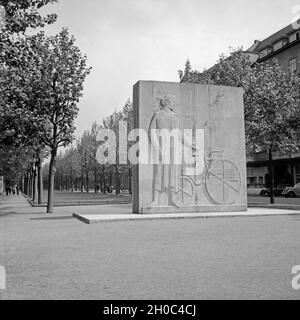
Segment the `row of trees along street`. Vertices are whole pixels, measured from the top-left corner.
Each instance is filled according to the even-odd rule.
[[[244,90],[245,120],[247,153],[253,153],[267,151],[269,156],[269,173],[271,185],[271,203],[274,203],[274,185],[273,154],[277,153],[290,154],[299,150],[299,129],[300,125],[299,94],[300,79],[296,73],[285,72],[276,60],[263,64],[253,63],[248,56],[241,50],[235,50],[227,59],[223,54],[212,72],[199,72],[192,69],[188,59],[184,71],[179,71],[180,81],[184,83],[193,83],[242,87]],[[132,106],[128,100],[122,111],[115,113],[103,121],[102,126],[93,125],[90,131],[85,132],[81,139],[77,141],[77,147],[69,149],[65,154],[60,156],[58,166],[57,189],[74,189],[74,178],[76,189],[80,184],[80,189],[88,191],[90,187],[90,176],[93,175],[93,185],[96,193],[98,184],[102,192],[105,192],[105,181],[111,181],[111,174],[115,177],[116,192],[120,193],[120,172],[128,172],[127,177],[131,183],[131,166],[99,166],[95,160],[97,147],[96,138],[97,133],[100,128],[110,128],[118,135],[118,124],[120,120],[128,121],[130,131],[133,127],[133,117]]]
[[[78,102],[82,95],[84,80],[91,70],[87,65],[87,59],[75,44],[75,38],[69,34],[68,29],[63,29],[56,35],[48,36],[41,30],[45,25],[54,23],[57,17],[54,13],[43,17],[39,12],[41,8],[48,4],[57,2],[57,0],[0,0],[0,5],[5,9],[6,17],[5,24],[0,33],[0,135],[1,171],[4,175],[6,184],[17,184],[24,177],[22,186],[24,192],[41,202],[42,190],[41,184],[42,180],[41,172],[42,160],[49,156],[48,202],[47,213],[53,212],[54,179],[58,148],[68,146],[74,140],[74,121],[78,113]]]
[[[192,69],[188,59],[184,71],[179,71],[180,80],[184,83],[195,83],[242,87],[244,91],[244,106],[247,153],[268,152],[269,158],[270,194],[270,201],[274,204],[274,183],[273,154],[278,153],[289,155],[299,150],[300,107],[299,98],[300,79],[298,73],[285,72],[275,58],[272,62],[262,63],[252,63],[248,55],[241,50],[236,50],[227,58],[222,55],[217,65],[210,72],[204,71],[202,73]]]
[[[133,110],[131,102],[128,100],[121,111],[116,111],[111,115],[104,119],[102,124],[93,123],[91,129],[84,132],[81,138],[77,140],[75,144],[63,152],[58,155],[56,164],[55,187],[56,190],[62,190],[88,192],[92,189],[96,193],[100,192],[104,194],[111,191],[111,186],[114,186],[117,196],[125,188],[131,195],[132,191],[132,170],[131,165],[99,165],[96,159],[96,155],[99,145],[96,138],[100,129],[111,129],[118,135],[119,121],[127,121],[128,132],[133,129]],[[44,172],[47,172],[48,165],[44,165]],[[48,179],[47,173],[44,177],[45,183]]]
[[[111,128],[118,134],[118,125],[120,120],[128,120],[128,130],[132,129],[133,119],[132,106],[129,100],[121,110],[104,119],[102,124],[95,123],[74,143],[74,122],[78,114],[78,104],[82,95],[84,82],[91,69],[87,66],[87,58],[75,44],[75,38],[64,28],[57,35],[49,36],[42,31],[45,25],[55,23],[57,17],[54,13],[43,17],[39,12],[45,6],[58,0],[0,0],[0,5],[4,7],[6,12],[6,22],[0,33],[0,174],[4,174],[6,185],[15,185],[19,183],[23,191],[36,202],[42,203],[43,180],[47,185],[48,194],[47,213],[53,212],[54,187],[61,189],[88,191],[92,189],[106,192],[106,186],[112,184],[113,176],[117,195],[124,184],[125,171],[128,179],[127,189],[131,190],[131,167],[118,165],[99,166],[95,159],[98,145],[96,140],[97,132],[102,128]],[[273,154],[278,153],[290,154],[299,150],[299,127],[300,123],[299,100],[299,88],[300,80],[297,74],[285,72],[276,60],[263,64],[253,63],[241,50],[237,50],[228,58],[221,56],[219,62],[211,72],[199,72],[192,69],[188,60],[184,71],[180,71],[180,82],[233,86],[243,87],[244,91],[246,137],[248,153],[266,151],[269,155],[269,169],[271,178],[271,202],[274,202],[273,189]],[[44,167],[44,180],[42,174],[42,163],[48,158],[48,163]],[[72,145],[60,153],[59,148]]]

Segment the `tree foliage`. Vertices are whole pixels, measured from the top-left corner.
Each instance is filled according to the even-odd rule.
[[[0,0],[0,4],[5,10],[5,23],[4,27],[1,32],[3,36],[5,32],[5,36],[10,35],[16,33],[23,33],[29,28],[34,28],[43,27],[47,24],[51,24],[55,22],[57,18],[57,14],[49,14],[43,17],[39,12],[39,10],[46,5],[56,3],[58,0]]]
[[[32,85],[32,80],[35,68],[31,68],[33,48],[31,46],[31,37],[25,32],[29,29],[41,28],[47,24],[55,23],[56,17],[55,13],[44,16],[40,14],[40,10],[48,4],[55,3],[57,0],[0,0],[1,9],[5,9],[5,21],[1,24],[0,41],[0,151],[1,155],[0,159],[1,165],[0,169],[9,181],[14,181],[27,171],[28,167],[35,161],[44,155],[44,145],[39,139],[39,133],[33,109],[35,105],[35,89]],[[15,179],[10,179],[12,175]]]
[[[56,14],[41,15],[39,10],[46,5],[58,2],[54,0],[30,0],[6,1],[2,0],[0,4],[6,9],[6,23],[0,34],[0,145],[0,149],[12,147],[19,149],[30,148],[34,155],[33,159],[28,159],[28,163],[36,162],[36,165],[40,165],[41,159],[48,151],[51,157],[49,168],[50,172],[48,203],[48,213],[53,211],[53,180],[55,172],[55,165],[58,148],[67,146],[74,140],[74,121],[78,114],[78,103],[82,95],[84,82],[91,69],[87,65],[87,59],[75,44],[75,38],[65,29],[55,36],[46,36],[44,32],[32,33],[26,33],[30,29],[39,29],[56,21]]]
[[[96,159],[96,154],[100,144],[97,140],[98,131],[104,128],[113,130],[118,137],[119,131],[119,121],[126,121],[128,126],[128,132],[133,129],[133,108],[129,99],[120,111],[116,111],[109,116],[104,118],[101,124],[93,123],[90,130],[86,130],[80,138],[76,142],[76,147],[75,149],[77,156],[72,152],[67,152],[58,157],[57,164],[58,169],[61,179],[57,177],[57,185],[60,184],[58,180],[65,181],[71,181],[70,169],[70,165],[66,165],[76,159],[76,169],[73,173],[74,180],[76,180],[75,184],[78,186],[78,182],[80,179],[80,189],[82,190],[89,191],[92,182],[96,193],[99,186],[102,192],[106,192],[106,187],[108,188],[112,183],[111,179],[115,180],[116,189],[121,189],[121,182],[115,177],[121,174],[126,174],[127,179],[129,180],[128,185],[129,192],[131,192],[131,165],[99,165]],[[75,150],[72,146],[69,150]],[[67,183],[68,187],[70,188],[70,183]],[[67,185],[64,182],[63,185]]]
[[[299,93],[300,79],[298,74],[284,71],[282,67],[276,59],[263,63],[253,63],[248,55],[241,50],[237,50],[228,58],[222,55],[217,65],[208,71],[202,73],[192,70],[188,61],[184,72],[179,72],[181,81],[195,83],[220,85],[242,87],[244,90],[244,107],[247,149],[249,153],[266,151],[269,155],[269,175],[271,178],[270,189],[271,187],[271,202],[274,203],[273,186],[274,182],[273,165],[273,153],[279,153],[288,155],[299,150],[300,145],[299,140],[300,114]]]
[[[229,59],[222,55],[218,63],[209,71],[202,72],[194,71],[189,68],[187,72],[181,72],[181,82],[206,84],[242,87],[244,91],[244,106],[247,148],[248,152],[258,152],[271,149],[274,152],[283,152],[287,153],[296,151],[299,147],[299,139],[298,130],[300,122],[299,113],[299,87],[300,81],[299,76],[295,73],[285,72],[276,59],[266,63],[257,64],[251,61],[248,55],[239,50],[232,53]]]

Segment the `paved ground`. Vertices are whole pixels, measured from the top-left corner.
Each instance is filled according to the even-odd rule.
[[[300,265],[300,216],[201,219],[197,220],[174,220],[121,222],[87,225],[71,217],[72,207],[57,208],[56,213],[50,216],[45,214],[41,208],[29,208],[21,196],[17,198],[0,198],[0,263],[7,268],[7,290],[0,292],[0,297],[4,299],[211,299],[281,299],[285,298],[300,299],[300,291],[294,291],[291,286],[291,270],[294,265]],[[98,210],[108,210],[101,206]]]

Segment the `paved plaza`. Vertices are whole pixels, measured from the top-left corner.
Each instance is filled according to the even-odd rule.
[[[299,248],[300,242],[300,216],[241,217],[206,219],[163,220],[141,221],[126,221],[88,225],[72,217],[73,207],[56,208],[55,214],[50,215],[44,214],[44,208],[31,208],[23,197],[0,197],[0,226],[1,264],[5,266],[7,274],[7,289],[0,292],[1,299],[202,299],[300,299],[300,291],[293,290],[291,284],[292,276],[291,271],[293,266],[300,264]],[[88,206],[79,209],[104,214],[108,212],[108,206]],[[116,205],[112,211],[116,213],[121,209],[122,205]]]

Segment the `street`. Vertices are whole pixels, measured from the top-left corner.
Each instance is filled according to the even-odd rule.
[[[300,198],[291,198],[279,197],[275,197],[275,204],[280,204],[295,205],[299,205],[300,207]],[[270,204],[270,198],[266,197],[258,196],[248,196],[248,204],[257,203]]]
[[[300,243],[300,216],[224,218],[185,220],[142,221],[106,223],[87,225],[71,217],[72,207],[57,208],[56,213],[48,216],[39,208],[30,208],[22,196],[13,198],[2,197],[0,203],[0,225],[1,263],[7,270],[7,289],[0,292],[1,299],[300,299],[300,291],[294,291],[291,285],[293,266],[300,265],[299,247]]]

